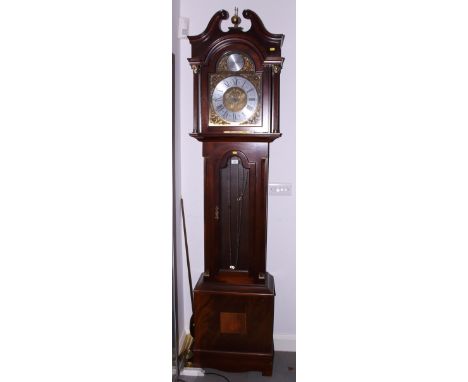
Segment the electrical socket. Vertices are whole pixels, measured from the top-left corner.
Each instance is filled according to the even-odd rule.
[[[187,38],[189,31],[189,18],[185,17],[179,17],[178,33],[178,37],[179,39],[183,39]]]
[[[269,183],[268,187],[268,191],[269,195],[274,196],[290,196],[292,193],[292,184],[288,183]]]

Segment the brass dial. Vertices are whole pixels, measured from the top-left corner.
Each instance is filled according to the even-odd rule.
[[[259,101],[257,91],[254,85],[246,78],[239,76],[229,76],[218,82],[213,91],[212,96],[212,103],[213,109],[218,116],[228,123],[240,123],[248,120],[255,112],[258,106]]]
[[[237,87],[231,87],[224,92],[223,99],[223,103],[226,109],[231,112],[236,113],[242,110],[246,106],[247,102],[247,95],[245,91],[241,88]]]

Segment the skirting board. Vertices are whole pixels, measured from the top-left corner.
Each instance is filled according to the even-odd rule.
[[[276,335],[274,333],[274,337],[273,335],[275,350],[277,351],[296,352],[296,336],[294,335],[284,335],[286,334]],[[180,349],[183,343],[185,336],[188,332],[187,328],[180,338],[180,344],[179,349]]]
[[[275,351],[296,352],[296,336],[294,335],[275,335],[274,333],[273,339],[274,341]]]
[[[182,376],[204,376],[204,370],[200,368],[184,367],[180,374]]]

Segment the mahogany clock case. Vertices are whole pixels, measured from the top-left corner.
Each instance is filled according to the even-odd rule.
[[[219,24],[230,16],[224,9],[214,14],[203,33],[188,38],[192,48],[192,56],[188,60],[193,71],[194,113],[192,137],[202,142],[202,153],[204,160],[204,271],[194,289],[194,326],[193,365],[201,367],[208,367],[229,371],[259,370],[264,375],[271,375],[274,357],[273,334],[275,289],[273,276],[268,273],[266,267],[268,173],[270,143],[281,136],[279,124],[279,97],[281,69],[284,59],[280,56],[284,35],[269,33],[257,14],[250,10],[244,10],[242,15],[251,21],[251,27],[245,32],[239,25],[237,14],[231,19],[234,25],[224,32]],[[241,114],[250,107],[257,108],[250,114]],[[214,98],[215,89],[221,89],[218,99]],[[238,65],[240,60],[244,60],[244,66]],[[230,66],[225,61],[232,58]]]

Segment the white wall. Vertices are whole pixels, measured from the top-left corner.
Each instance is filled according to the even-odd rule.
[[[180,207],[181,183],[181,168],[180,159],[181,155],[180,138],[181,133],[180,124],[180,72],[181,64],[180,45],[177,36],[178,17],[180,9],[180,0],[172,0],[172,52],[175,58],[175,94],[174,98],[175,102],[175,113],[174,149],[174,167],[176,210],[176,241],[175,245],[177,276],[177,297],[179,341],[184,338],[185,315],[184,302],[184,274],[183,272],[185,259],[182,247],[181,234],[181,216]]]
[[[195,35],[201,33],[214,13],[221,9],[226,9],[232,16],[235,5],[239,7],[239,14],[245,9],[251,9],[257,13],[271,33],[284,33],[285,37],[282,53],[285,61],[281,77],[281,132],[285,135],[270,145],[270,182],[284,182],[293,184],[293,195],[284,197],[270,197],[268,205],[268,236],[267,269],[275,278],[276,289],[274,333],[276,349],[294,350],[296,329],[295,276],[295,193],[294,187],[296,178],[295,169],[295,36],[295,3],[291,2],[264,0],[253,3],[247,0],[225,1],[221,4],[214,0],[199,1],[181,0],[180,16],[190,18],[189,35]],[[181,39],[180,44],[180,83],[181,169],[182,193],[185,202],[190,255],[194,285],[203,270],[203,176],[201,143],[187,135],[192,130],[193,102],[192,94],[193,82],[193,74],[186,60],[191,54],[190,45],[187,39]],[[191,311],[187,275],[184,274],[185,327],[187,331]],[[251,22],[243,19],[241,25],[247,29]]]

